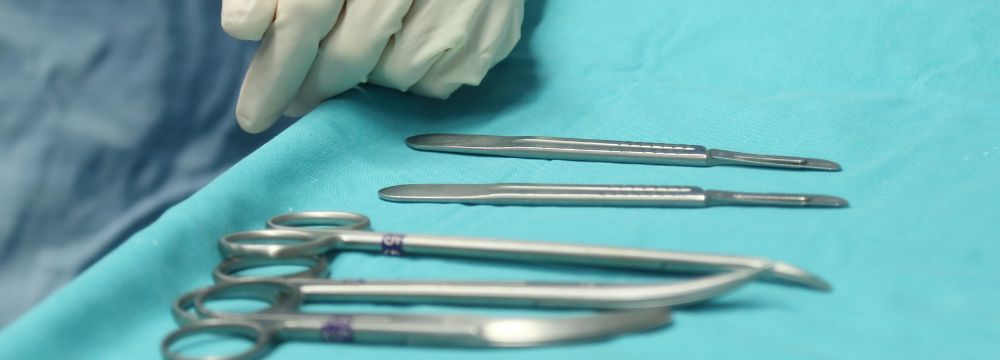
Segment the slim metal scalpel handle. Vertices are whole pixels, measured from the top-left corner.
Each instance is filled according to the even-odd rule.
[[[700,166],[733,165],[808,170],[838,171],[842,168],[837,163],[823,159],[743,153],[725,150],[709,149],[699,145],[674,144],[528,136],[504,136],[449,134],[425,134],[411,137],[406,140],[407,146],[418,150],[513,157],[564,160],[629,163],[663,165]]]
[[[379,197],[384,200],[396,202],[423,202],[498,205],[551,206],[599,206],[622,207],[703,207],[727,205],[798,207],[846,207],[849,203],[842,198],[825,195],[803,194],[753,193],[709,190],[688,186],[646,186],[547,184],[408,184],[384,188],[379,191]]]

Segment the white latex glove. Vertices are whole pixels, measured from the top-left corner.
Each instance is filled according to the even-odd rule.
[[[245,40],[261,40],[260,46],[253,58],[242,85],[236,113],[240,126],[249,133],[265,131],[284,113],[290,116],[301,116],[326,99],[366,82],[432,97],[444,99],[462,85],[478,85],[489,69],[508,55],[520,37],[524,0],[223,0],[222,27],[230,36]]]

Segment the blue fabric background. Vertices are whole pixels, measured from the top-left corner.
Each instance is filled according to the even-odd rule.
[[[270,358],[334,357],[348,359],[459,359],[646,358],[669,359],[694,358],[994,358],[1000,350],[1000,253],[996,227],[1000,217],[1000,119],[1000,9],[994,2],[820,1],[637,1],[623,2],[529,1],[526,35],[515,52],[489,75],[482,86],[462,90],[445,103],[369,87],[329,101],[140,232],[50,299],[0,333],[0,358],[156,358],[160,338],[174,328],[167,305],[184,291],[210,283],[209,272],[219,260],[215,240],[227,232],[257,228],[271,215],[292,210],[331,209],[363,212],[372,217],[376,230],[482,236],[765,256],[797,264],[825,276],[836,288],[830,295],[764,283],[752,285],[709,306],[678,310],[674,327],[603,343],[536,349],[487,351],[293,343],[282,344]],[[830,210],[759,208],[653,209],[510,207],[386,203],[375,197],[379,187],[413,182],[551,182],[697,185],[716,189],[828,193],[850,199],[851,208]],[[689,168],[477,157],[412,151],[402,144],[406,136],[428,132],[541,135],[690,143],[733,150],[830,158],[844,165],[841,173],[797,172],[741,168]],[[568,271],[435,259],[391,259],[355,254],[338,257],[333,268],[336,278],[403,279],[627,279],[628,274],[573,274]]]
[[[277,133],[287,122],[262,136],[248,136],[235,125],[235,99],[245,67],[256,44],[233,40],[219,29],[220,2],[199,0],[92,0],[84,2],[56,0],[0,0],[0,165],[0,307],[0,329],[158,217],[166,209],[187,197]]]

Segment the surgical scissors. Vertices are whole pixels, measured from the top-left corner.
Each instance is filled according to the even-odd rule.
[[[698,145],[671,144],[528,136],[506,136],[447,134],[425,134],[410,137],[406,140],[407,146],[418,150],[527,158],[664,165],[693,166],[702,166],[733,165],[808,170],[840,171],[840,165],[832,161],[810,158],[753,154],[706,148]]]
[[[651,271],[673,271],[695,273],[715,273],[752,268],[763,269],[762,278],[778,280],[821,291],[830,291],[830,285],[819,277],[789,264],[760,258],[647,250],[610,247],[442,236],[389,233],[370,231],[370,220],[362,214],[343,212],[299,212],[280,215],[270,219],[266,225],[271,229],[240,232],[227,235],[220,239],[219,247],[225,257],[276,258],[291,258],[301,262],[304,256],[322,254],[331,251],[358,251],[379,252],[388,256],[401,256],[405,254],[468,257],[483,259],[555,263]],[[229,270],[222,269],[216,273],[253,266],[229,263]],[[310,273],[322,272],[313,268]]]
[[[489,306],[517,306],[571,308],[611,309],[643,308],[685,305],[707,301],[729,292],[751,281],[766,269],[749,268],[676,283],[620,284],[536,282],[490,282],[448,281],[423,282],[405,281],[351,281],[320,279],[268,279],[246,280],[218,284],[194,292],[193,305],[199,314],[215,317],[219,316],[204,305],[207,300],[224,298],[235,294],[239,298],[249,298],[272,304],[268,311],[285,310],[297,310],[304,303],[358,301],[373,303],[409,303],[415,301],[431,304],[455,304]]]
[[[175,352],[172,348],[174,344],[191,335],[202,333],[222,333],[252,339],[254,343],[251,348],[239,353],[226,356],[207,356],[203,359],[227,360],[258,359],[267,354],[279,340],[300,340],[342,343],[379,343],[432,346],[482,347],[526,347],[607,339],[624,333],[645,331],[669,324],[671,320],[669,308],[660,307],[604,312],[584,316],[551,318],[509,317],[495,317],[468,315],[341,314],[305,314],[290,308],[299,306],[293,301],[280,301],[282,294],[265,291],[276,305],[262,312],[242,313],[207,312],[199,301],[210,290],[202,289],[184,295],[175,302],[173,308],[175,319],[182,327],[166,336],[161,344],[161,352],[166,359],[197,359]],[[229,295],[230,298],[247,294],[245,289]],[[199,315],[191,314],[191,307],[199,308]],[[220,294],[234,288],[219,289]]]
[[[645,186],[546,184],[407,184],[384,188],[379,191],[379,197],[384,200],[398,202],[460,203],[467,204],[547,206],[610,206],[633,207],[704,207],[728,205],[749,206],[814,207],[847,207],[849,202],[841,198],[825,195],[801,194],[756,193],[707,190],[690,186]]]

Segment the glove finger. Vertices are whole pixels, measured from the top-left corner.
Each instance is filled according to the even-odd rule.
[[[281,0],[278,5],[275,19],[270,29],[266,32],[260,47],[255,54],[247,71],[241,90],[236,113],[240,125],[246,132],[255,133],[264,131],[276,121],[298,91],[316,56],[320,42],[329,34],[335,23],[342,8],[343,0]]]
[[[424,76],[410,88],[410,92],[429,97],[446,98],[463,85],[478,85],[491,67],[507,56],[520,38],[520,30],[524,8],[524,0],[492,0],[471,31],[465,46],[458,50],[448,51],[435,62]]]
[[[406,91],[423,76],[438,58],[447,51],[460,49],[464,44],[472,25],[487,6],[488,1],[482,0],[414,0],[413,5],[403,21],[403,28],[389,42],[379,62],[368,78],[370,83]]]
[[[321,42],[318,54],[297,95],[285,112],[287,116],[302,116],[324,100],[347,90],[360,83],[367,81],[368,75],[375,67],[390,37],[401,29],[403,18],[411,6],[412,0],[346,0],[340,19],[329,36]]]
[[[277,0],[223,0],[222,4],[221,19],[221,25],[225,32],[237,39],[259,41],[274,19],[277,4]]]

